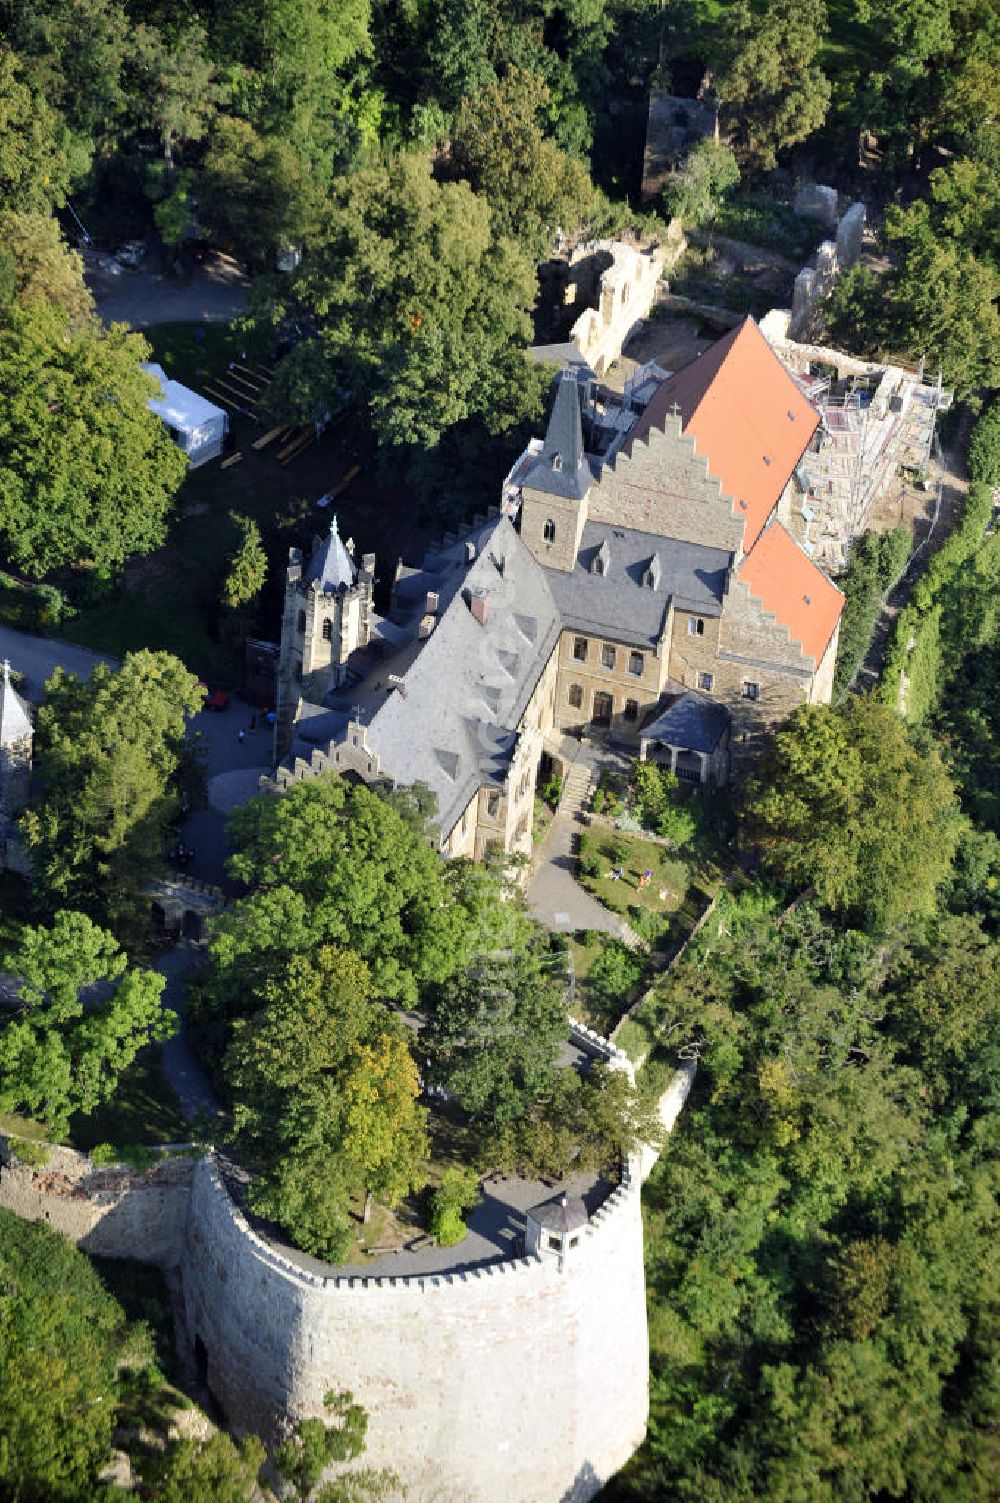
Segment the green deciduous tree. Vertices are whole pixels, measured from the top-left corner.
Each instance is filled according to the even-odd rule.
[[[0,1388],[0,1496],[23,1503],[86,1503],[106,1497],[98,1477],[109,1461],[122,1388],[130,1375],[147,1375],[154,1390],[158,1379],[148,1341],[138,1332],[131,1332],[119,1303],[108,1294],[89,1259],[43,1223],[26,1222],[7,1211],[0,1211],[0,1366],[5,1376]]]
[[[370,966],[377,994],[409,1004],[416,1002],[421,985],[448,975],[461,961],[465,919],[450,895],[450,879],[439,857],[387,802],[363,785],[353,786],[332,775],[294,785],[282,798],[260,797],[234,813],[231,828],[236,847],[230,871],[252,889],[215,925],[210,980],[235,1008],[239,995],[255,989],[258,980],[278,973],[291,955],[311,953],[325,943],[355,949]]]
[[[258,1476],[265,1457],[264,1447],[256,1436],[248,1436],[236,1443],[225,1431],[217,1431],[204,1441],[183,1437],[171,1440],[162,1452],[152,1456],[142,1467],[144,1483],[150,1487],[159,1503],[246,1503],[255,1496]]]
[[[485,953],[476,958],[470,969],[436,988],[428,1006],[428,1017],[419,1042],[430,1051],[432,1077],[457,1097],[475,1125],[502,1130],[524,1116],[532,1102],[548,1087],[557,1068],[557,1056],[568,1029],[564,989],[553,972],[551,953],[537,945],[513,953]]]
[[[58,668],[46,688],[46,699],[37,716],[37,797],[22,824],[41,903],[50,910],[69,904],[85,909],[99,920],[131,932],[143,914],[142,880],[161,860],[166,829],[180,809],[176,778],[183,751],[186,717],[198,710],[200,699],[195,678],[170,654],[143,651],[128,655],[117,672],[97,663],[87,682]]]
[[[435,444],[445,429],[470,415],[480,415],[492,432],[507,429],[538,405],[542,382],[524,361],[536,284],[532,263],[511,241],[495,235],[487,205],[464,183],[438,183],[425,160],[404,156],[338,181],[309,257],[293,278],[269,281],[258,294],[254,323],[258,328],[295,314],[315,324],[317,338],[302,340],[278,366],[267,398],[273,415],[307,422],[339,407],[345,385],[368,404],[378,435],[387,443]]]
[[[35,298],[25,305],[12,307],[0,327],[0,534],[7,557],[36,577],[68,564],[88,560],[103,574],[117,569],[132,552],[147,552],[163,541],[166,515],[185,472],[186,461],[146,402],[159,391],[154,380],[138,368],[149,351],[144,339],[117,325],[106,331],[93,322],[74,323],[65,310]]]
[[[146,25],[135,27],[132,38],[133,61],[139,79],[132,103],[139,117],[158,133],[168,168],[173,168],[175,147],[179,142],[203,140],[216,112],[225,99],[225,89],[216,81],[216,67],[207,50],[207,34],[200,24],[193,22],[170,37]]]
[[[42,96],[26,82],[22,62],[8,46],[0,44],[0,210],[43,214],[64,201],[69,184],[69,165],[66,153],[64,125]]]
[[[282,138],[263,136],[246,120],[225,116],[216,122],[199,179],[199,220],[218,243],[229,247],[256,268],[274,270],[275,254],[284,246],[301,242],[313,218],[310,181],[292,147]]]
[[[725,45],[728,56],[716,82],[729,136],[741,161],[758,168],[773,168],[780,152],[804,140],[823,123],[830,100],[830,86],[816,59],[827,25],[825,0],[808,0],[804,5],[791,0],[773,0],[760,15],[744,0],[739,0],[727,21]]]
[[[50,928],[24,927],[14,951],[6,957],[5,968],[17,977],[16,1002],[0,1028],[0,1101],[7,1111],[22,1109],[47,1123],[56,1134],[65,1132],[69,1116],[76,1111],[88,1114],[113,1095],[118,1079],[145,1043],[170,1037],[177,1027],[176,1015],[159,1007],[165,978],[155,972],[131,969],[113,937],[80,912],[59,911]]]
[[[542,128],[550,92],[542,77],[513,67],[502,80],[491,84],[463,103],[453,128],[451,165],[489,202],[497,232],[509,236],[537,256],[546,254],[558,227],[571,233],[595,213],[595,196],[584,163],[564,153]]]
[[[224,1069],[234,1095],[235,1133],[259,1170],[250,1195],[255,1207],[287,1227],[301,1247],[334,1260],[344,1257],[352,1236],[348,1210],[353,1197],[375,1195],[390,1204],[421,1183],[426,1170],[427,1142],[423,1109],[418,1105],[419,1079],[401,1022],[371,997],[371,976],[362,962],[349,952],[323,948],[314,957],[292,960],[283,976],[266,986],[260,1011],[235,1023]]]
[[[938,886],[947,878],[959,837],[954,787],[934,746],[916,746],[902,719],[871,699],[853,700],[840,710],[804,706],[777,730],[752,782],[744,812],[744,835],[760,848],[769,869],[794,886],[813,885],[820,900],[838,910],[861,914],[876,922],[889,922],[904,914],[930,912]]]
[[[739,183],[740,173],[734,152],[728,147],[709,138],[698,143],[688,154],[678,171],[672,176],[664,190],[664,203],[668,215],[680,219],[685,226],[697,227],[709,224],[716,216],[725,195]]]
[[[94,307],[92,298],[83,278],[83,263],[78,254],[69,249],[61,234],[58,222],[52,215],[9,212],[0,213],[0,278],[6,265],[9,270],[10,293],[23,304],[39,298],[60,309],[76,322],[84,322],[92,316]]]

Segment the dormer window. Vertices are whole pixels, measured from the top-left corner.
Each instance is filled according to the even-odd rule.
[[[556,525],[553,519],[550,518],[545,521],[543,528],[543,540],[547,543],[554,543],[556,536]]]
[[[610,563],[610,551],[606,537],[600,545],[593,557],[590,568],[592,574],[603,576],[607,575]]]
[[[658,555],[654,554],[643,573],[642,578],[642,587],[654,590],[659,588],[662,575],[661,563]]]
[[[563,464],[562,454],[556,453],[552,459],[552,469],[555,471],[561,471]]]

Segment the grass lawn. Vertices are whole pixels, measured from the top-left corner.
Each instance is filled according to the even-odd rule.
[[[72,1146],[85,1152],[99,1143],[110,1143],[118,1147],[129,1145],[148,1145],[189,1141],[190,1127],[181,1111],[179,1102],[163,1073],[159,1048],[153,1044],[141,1050],[130,1068],[121,1075],[114,1097],[87,1117],[77,1113],[71,1118],[69,1140]]]
[[[663,845],[640,836],[595,825],[587,834],[584,850],[597,856],[601,863],[601,873],[599,877],[580,876],[581,884],[611,910],[628,918],[630,907],[637,906],[654,915],[667,917],[682,907],[691,879],[691,872],[687,863]],[[612,880],[611,873],[618,863],[609,856],[609,847],[619,844],[627,853],[622,863],[623,875],[619,881]],[[652,870],[652,879],[646,887],[639,888],[640,879],[647,868]]]
[[[358,463],[364,468],[335,504],[342,536],[354,536],[358,552],[375,551],[381,577],[390,582],[398,553],[424,547],[409,498],[378,486],[371,463],[375,445],[356,416],[349,416],[284,467],[277,461],[277,442],[255,452],[251,443],[267,431],[265,424],[231,412],[233,444],[228,453],[242,452],[242,460],[224,471],[216,460],[189,472],[178,495],[175,518],[164,548],[127,566],[122,582],[109,595],[97,597],[64,626],[68,638],[117,657],[137,647],[172,651],[198,676],[214,684],[239,685],[242,680],[243,631],[274,641],[278,635],[289,545],[309,547],[313,536],[330,527],[330,510],[317,509],[314,502]],[[201,341],[195,339],[196,324],[163,325],[148,333],[154,356],[169,374],[201,391],[225,373],[229,360],[239,360],[246,342],[225,326],[205,325]],[[230,512],[252,517],[259,524],[269,559],[269,578],[253,619],[227,638],[219,600],[227,562],[236,541]],[[386,538],[392,538],[391,556],[386,550]],[[250,364],[265,368],[251,355]]]

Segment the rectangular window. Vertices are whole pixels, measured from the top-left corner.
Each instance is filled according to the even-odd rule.
[[[708,672],[699,672],[697,684],[699,690],[708,691],[712,690],[714,681],[714,677],[712,673]]]
[[[588,643],[586,637],[577,637],[574,639],[573,656],[576,661],[586,662],[588,654]]]
[[[688,634],[701,636],[704,635],[705,623],[703,618],[691,616],[688,622]]]
[[[500,797],[498,792],[490,792],[487,798],[487,817],[494,820],[497,816],[499,811]]]
[[[634,699],[626,699],[623,714],[624,721],[633,723],[637,721],[639,709],[638,702]]]
[[[631,651],[629,657],[629,673],[634,676],[642,676],[644,669],[644,656],[641,652],[635,651]]]
[[[582,686],[575,684],[569,686],[568,697],[568,702],[570,707],[578,709],[582,707],[583,701],[583,693]]]
[[[742,698],[755,702],[759,699],[760,689],[759,683],[751,681],[743,681],[742,688]]]
[[[617,652],[615,647],[609,644],[602,645],[602,664],[605,668],[613,670],[616,665]]]

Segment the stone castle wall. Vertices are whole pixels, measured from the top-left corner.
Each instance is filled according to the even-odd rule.
[[[234,1425],[269,1431],[278,1416],[320,1413],[324,1394],[332,1387],[349,1389],[370,1414],[365,1464],[391,1468],[406,1481],[409,1499],[433,1498],[440,1503],[541,1503],[589,1499],[627,1460],[645,1436],[648,1357],[638,1174],[633,1174],[591,1221],[579,1246],[560,1269],[556,1258],[517,1259],[447,1275],[380,1279],[320,1277],[290,1264],[253,1233],[230,1198],[213,1163],[205,1160],[196,1171],[183,1269],[189,1337],[207,1360],[208,1381]]]
[[[131,1258],[165,1267],[177,1266],[182,1257],[195,1164],[191,1158],[167,1157],[140,1174],[122,1165],[97,1167],[86,1156],[64,1147],[50,1147],[45,1165],[33,1168],[16,1160],[17,1142],[13,1139],[0,1164],[0,1207],[29,1220],[44,1221],[91,1254],[116,1258]]]
[[[274,1436],[289,1418],[321,1413],[328,1390],[350,1390],[369,1413],[367,1449],[359,1464],[389,1469],[403,1479],[409,1503],[586,1503],[631,1456],[644,1438],[648,1407],[648,1360],[640,1186],[657,1156],[652,1149],[629,1162],[621,1185],[593,1215],[575,1248],[437,1274],[374,1278],[328,1275],[312,1260],[292,1261],[255,1233],[230,1197],[213,1157],[164,1159],[142,1175],[120,1166],[98,1169],[83,1155],[55,1147],[41,1169],[19,1163],[6,1146],[0,1171],[0,1205],[29,1219],[44,1220],[91,1253],[149,1261],[179,1272],[187,1339],[232,1427]],[[608,1041],[574,1023],[571,1034],[578,1049],[627,1070],[628,1059]],[[691,1084],[682,1070],[660,1105],[668,1132]]]

